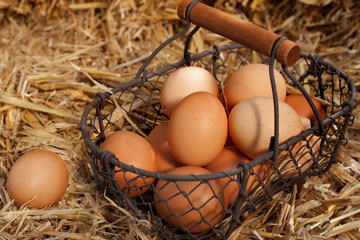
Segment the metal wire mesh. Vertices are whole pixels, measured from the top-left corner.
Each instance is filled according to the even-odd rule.
[[[274,158],[274,149],[248,163],[243,163],[228,171],[209,174],[194,174],[178,175],[147,171],[125,164],[110,151],[100,151],[100,145],[109,134],[120,129],[133,131],[145,137],[157,124],[168,121],[168,117],[162,112],[159,100],[159,95],[162,83],[171,72],[185,65],[199,66],[211,72],[218,82],[220,90],[223,86],[223,79],[228,73],[254,61],[252,51],[238,44],[212,47],[213,48],[193,56],[188,55],[185,48],[184,58],[157,71],[148,73],[145,66],[132,81],[115,88],[109,93],[98,93],[93,102],[88,105],[84,112],[81,122],[81,128],[87,151],[91,160],[94,177],[100,190],[105,192],[121,206],[127,208],[139,219],[150,219],[152,228],[167,238],[184,239],[226,238],[235,226],[241,223],[241,216],[247,211],[253,210],[266,201],[270,201],[275,194],[281,191],[289,191],[294,184],[305,180],[307,176],[320,176],[326,172],[335,161],[335,155],[340,145],[346,143],[345,134],[346,128],[352,121],[351,113],[355,105],[355,89],[350,79],[341,71],[317,56],[313,56],[302,53],[301,60],[292,68],[282,66],[282,72],[289,86],[322,99],[327,113],[326,118],[316,125],[312,122],[312,127],[276,147],[275,162]],[[224,193],[230,188],[235,194],[234,201],[229,202]],[[263,63],[269,63],[272,59],[261,57]],[[182,202],[180,206],[174,206],[174,202]]]

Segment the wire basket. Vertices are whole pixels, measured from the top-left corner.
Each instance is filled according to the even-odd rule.
[[[274,195],[281,191],[288,191],[297,183],[305,181],[307,176],[322,176],[336,161],[335,156],[339,147],[346,142],[345,134],[347,126],[351,125],[353,120],[352,112],[355,107],[355,87],[347,75],[320,57],[302,53],[294,66],[281,65],[281,71],[290,89],[295,89],[306,97],[312,108],[319,123],[281,144],[278,141],[278,102],[273,71],[278,50],[285,38],[278,38],[272,47],[269,56],[261,55],[262,61],[269,65],[269,72],[273,90],[275,126],[274,136],[268,152],[248,163],[241,163],[237,167],[227,171],[196,175],[197,174],[178,175],[149,171],[125,164],[110,151],[101,151],[100,145],[110,133],[119,130],[129,130],[145,136],[158,124],[169,120],[162,110],[159,100],[159,94],[163,80],[173,71],[184,66],[199,66],[211,72],[218,82],[221,90],[222,80],[229,70],[238,69],[253,61],[253,50],[238,43],[221,46],[216,45],[211,49],[192,56],[189,51],[189,42],[200,26],[197,26],[189,33],[191,19],[189,14],[192,8],[200,3],[194,1],[186,8],[186,28],[166,41],[157,48],[141,67],[133,80],[114,88],[110,92],[98,93],[93,101],[85,108],[81,121],[81,129],[88,154],[91,160],[94,177],[99,189],[104,192],[120,206],[126,208],[139,219],[150,220],[152,228],[166,238],[183,239],[225,239],[230,235],[235,226],[241,224],[241,218],[245,212],[255,210],[259,205],[271,200]],[[153,72],[147,70],[148,65],[157,55],[175,39],[187,36],[184,46],[184,57],[178,61]],[[326,118],[322,120],[309,95],[320,98],[326,111]],[[237,187],[235,200],[229,204],[223,195],[229,185]],[[174,199],[183,203],[183,211],[179,213],[170,207]],[[209,193],[202,201],[194,200],[193,195],[196,191]],[[176,189],[165,198],[160,198],[160,192],[170,188]],[[121,188],[116,178],[117,173],[125,177],[125,183]],[[213,182],[220,179],[225,183],[219,188]],[[159,206],[167,210],[166,214],[158,215]],[[128,195],[131,190],[142,194],[135,197]]]

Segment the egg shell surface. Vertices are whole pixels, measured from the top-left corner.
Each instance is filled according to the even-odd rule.
[[[291,106],[300,116],[305,117],[309,119],[313,119],[314,123],[314,124],[318,124],[318,121],[313,110],[303,94],[293,94],[286,96],[285,102]],[[315,107],[319,114],[322,121],[325,117],[325,111],[321,104],[318,100],[313,97],[310,96],[315,106]]]
[[[19,206],[25,204],[26,207],[33,208],[40,208],[45,207],[60,200],[63,196],[68,185],[69,175],[68,169],[66,163],[59,155],[51,151],[39,149],[27,152],[18,158],[10,170],[7,179],[7,190],[10,198],[14,199],[16,205]]]
[[[192,93],[201,91],[208,92],[218,97],[218,87],[217,82],[212,74],[208,71],[200,67],[192,66],[188,66],[180,68],[169,74],[168,78],[164,82],[160,94],[160,102],[163,109],[166,114],[170,117],[174,109],[184,98]]]
[[[310,119],[306,117],[300,116],[302,121],[304,130],[311,128],[311,121]]]
[[[159,180],[156,186],[157,191],[154,195],[155,208],[158,214],[163,217],[166,222],[173,226],[183,226],[189,229],[190,232],[197,233],[205,231],[210,229],[222,220],[225,215],[223,208],[227,208],[228,204],[221,192],[220,194],[221,186],[217,180],[211,180],[207,183],[201,183],[198,181],[177,181],[175,185],[174,181],[169,183],[163,180]],[[168,174],[181,175],[187,175],[192,174],[196,175],[207,174],[211,174],[211,172],[201,167],[187,166],[183,166],[169,171]],[[198,211],[193,208],[198,208],[202,215],[209,223],[209,224],[204,221]],[[179,217],[179,221],[174,215],[171,215],[171,212]],[[182,191],[184,194],[178,194]],[[185,193],[187,197],[183,196]]]
[[[228,129],[227,116],[224,108],[218,98],[211,94],[206,92],[196,92],[188,96],[175,108],[169,123],[168,130],[168,143],[172,156],[178,161],[184,165],[199,166],[205,166],[217,157],[217,156],[222,150],[226,142]]]
[[[182,166],[182,164],[181,164],[172,156],[168,146],[168,142],[166,141],[158,147],[154,147],[155,152],[156,156],[156,160],[157,166],[159,172],[167,172],[178,167]]]
[[[162,145],[163,143],[167,141],[167,135],[168,123],[170,122],[162,122],[152,129],[152,130],[149,134],[147,139],[152,146],[154,147],[158,147]]]
[[[106,137],[105,141],[101,145],[101,150],[103,151],[107,150],[112,152],[119,161],[134,167],[145,170],[152,171],[157,171],[156,155],[152,146],[147,140],[138,134],[128,131],[120,130],[113,133]],[[118,166],[114,166],[116,171],[115,177],[119,185],[128,196],[134,197],[144,193],[149,189],[146,185],[154,182],[154,178],[147,177],[141,178],[135,173],[128,171],[124,173]]]
[[[239,163],[243,162],[249,164],[252,160],[238,150],[237,146],[225,146],[223,150],[216,159],[209,164],[205,168],[214,173],[222,171],[226,171],[237,168]],[[236,175],[231,177],[231,181],[229,177],[220,178],[219,179],[223,187],[225,186],[224,192],[227,196],[229,204],[233,203],[239,193],[240,189],[240,185],[236,181]],[[245,190],[249,195],[259,184],[258,177],[254,174],[248,176],[247,186]],[[262,177],[267,168],[266,164],[260,165],[260,164],[253,167],[253,172],[257,174]]]
[[[269,72],[269,66],[265,64],[247,64],[249,65],[242,66],[237,70],[227,77],[225,81],[224,92],[224,96],[226,99],[226,103],[230,111],[237,103],[238,103],[246,99],[256,97],[273,97],[271,84]],[[284,101],[286,96],[286,84],[285,80],[279,71],[274,68],[274,74],[278,98],[280,100]]]
[[[236,146],[245,154],[251,158],[255,158],[265,153],[269,150],[271,137],[274,136],[274,110],[273,99],[269,97],[255,97],[242,101],[235,106],[230,113],[229,118],[229,128],[231,137]],[[302,120],[295,110],[283,101],[279,101],[279,144],[300,133],[303,129]]]

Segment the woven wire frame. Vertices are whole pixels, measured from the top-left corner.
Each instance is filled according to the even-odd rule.
[[[134,131],[145,136],[159,123],[169,120],[162,111],[159,101],[159,95],[162,83],[171,72],[185,65],[184,59],[152,73],[145,72],[143,77],[113,89],[112,93],[98,94],[94,101],[85,109],[81,125],[87,151],[91,160],[93,173],[100,190],[105,192],[121,206],[127,208],[139,219],[150,219],[153,229],[168,238],[187,239],[226,238],[234,226],[241,223],[241,217],[246,211],[253,210],[280,191],[289,191],[294,184],[305,181],[306,176],[320,176],[326,172],[335,161],[335,154],[340,145],[345,143],[345,129],[352,121],[351,111],[355,106],[355,92],[353,84],[347,76],[336,68],[317,57],[302,54],[302,61],[290,69],[283,66],[282,71],[289,85],[296,87],[292,79],[296,79],[312,95],[324,100],[327,116],[323,122],[323,132],[317,124],[279,146],[279,155],[276,161],[272,161],[272,152],[252,160],[251,164],[243,164],[231,170],[207,175],[187,175],[181,176],[147,171],[124,164],[110,152],[102,152],[99,147],[102,141],[112,132],[119,130]],[[215,75],[221,90],[224,77],[230,72],[252,62],[252,51],[237,44],[217,47],[191,57],[191,65],[205,68]],[[191,200],[191,194],[203,188],[212,193],[202,204],[195,206]],[[226,188],[235,184],[238,194],[236,200],[228,205],[222,196]],[[181,214],[175,214],[169,205],[174,197],[186,202],[188,207]],[[179,220],[187,214],[193,214],[199,220],[184,227]],[[166,199],[159,198],[159,193],[170,187],[178,190]],[[205,217],[203,212],[211,203],[217,210],[210,219]],[[156,209],[155,204],[161,204],[168,209],[169,215],[160,217]],[[209,230],[201,233],[192,232],[201,224],[207,225]],[[222,187],[215,188],[213,182],[220,178],[226,182]],[[120,187],[116,176],[121,176],[126,179],[125,184]],[[184,192],[184,182],[190,182],[194,185]],[[129,192],[137,192],[139,197],[128,197]],[[156,188],[159,181],[164,183],[161,188]],[[262,171],[254,171],[255,167],[260,167]],[[251,186],[246,186],[251,176]],[[223,217],[221,223],[216,220]],[[129,178],[128,173],[135,173]],[[154,201],[155,195],[159,199]],[[171,221],[173,225],[166,223]]]

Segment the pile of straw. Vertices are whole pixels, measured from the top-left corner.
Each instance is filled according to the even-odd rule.
[[[176,13],[177,1],[137,1],[133,0],[113,1],[64,1],[0,0],[0,200],[0,239],[38,239],[42,238],[93,239],[161,239],[156,234],[152,233],[148,222],[135,219],[126,210],[119,207],[96,188],[79,129],[79,120],[85,107],[99,91],[103,92],[134,77],[141,64],[160,43],[182,29],[184,23],[179,20]],[[230,235],[232,239],[360,239],[360,131],[360,108],[354,110],[355,122],[347,131],[348,144],[339,151],[337,164],[321,178],[309,178],[303,186],[294,186],[292,192],[278,194],[273,201],[244,216],[244,222]],[[355,0],[313,0],[281,1],[247,0],[241,1],[219,0],[214,2],[217,8],[253,22],[299,43],[303,51],[323,56],[351,77],[358,90],[360,85],[360,2]],[[5,187],[8,171],[21,154],[35,148],[49,149],[61,155],[67,163],[70,173],[69,186],[62,200],[54,205],[44,209],[17,208],[9,197]],[[229,41],[202,29],[191,43],[191,51],[200,52],[209,48],[213,43],[224,44]],[[164,54],[150,66],[155,69],[181,57],[184,43],[179,40],[171,51]]]

